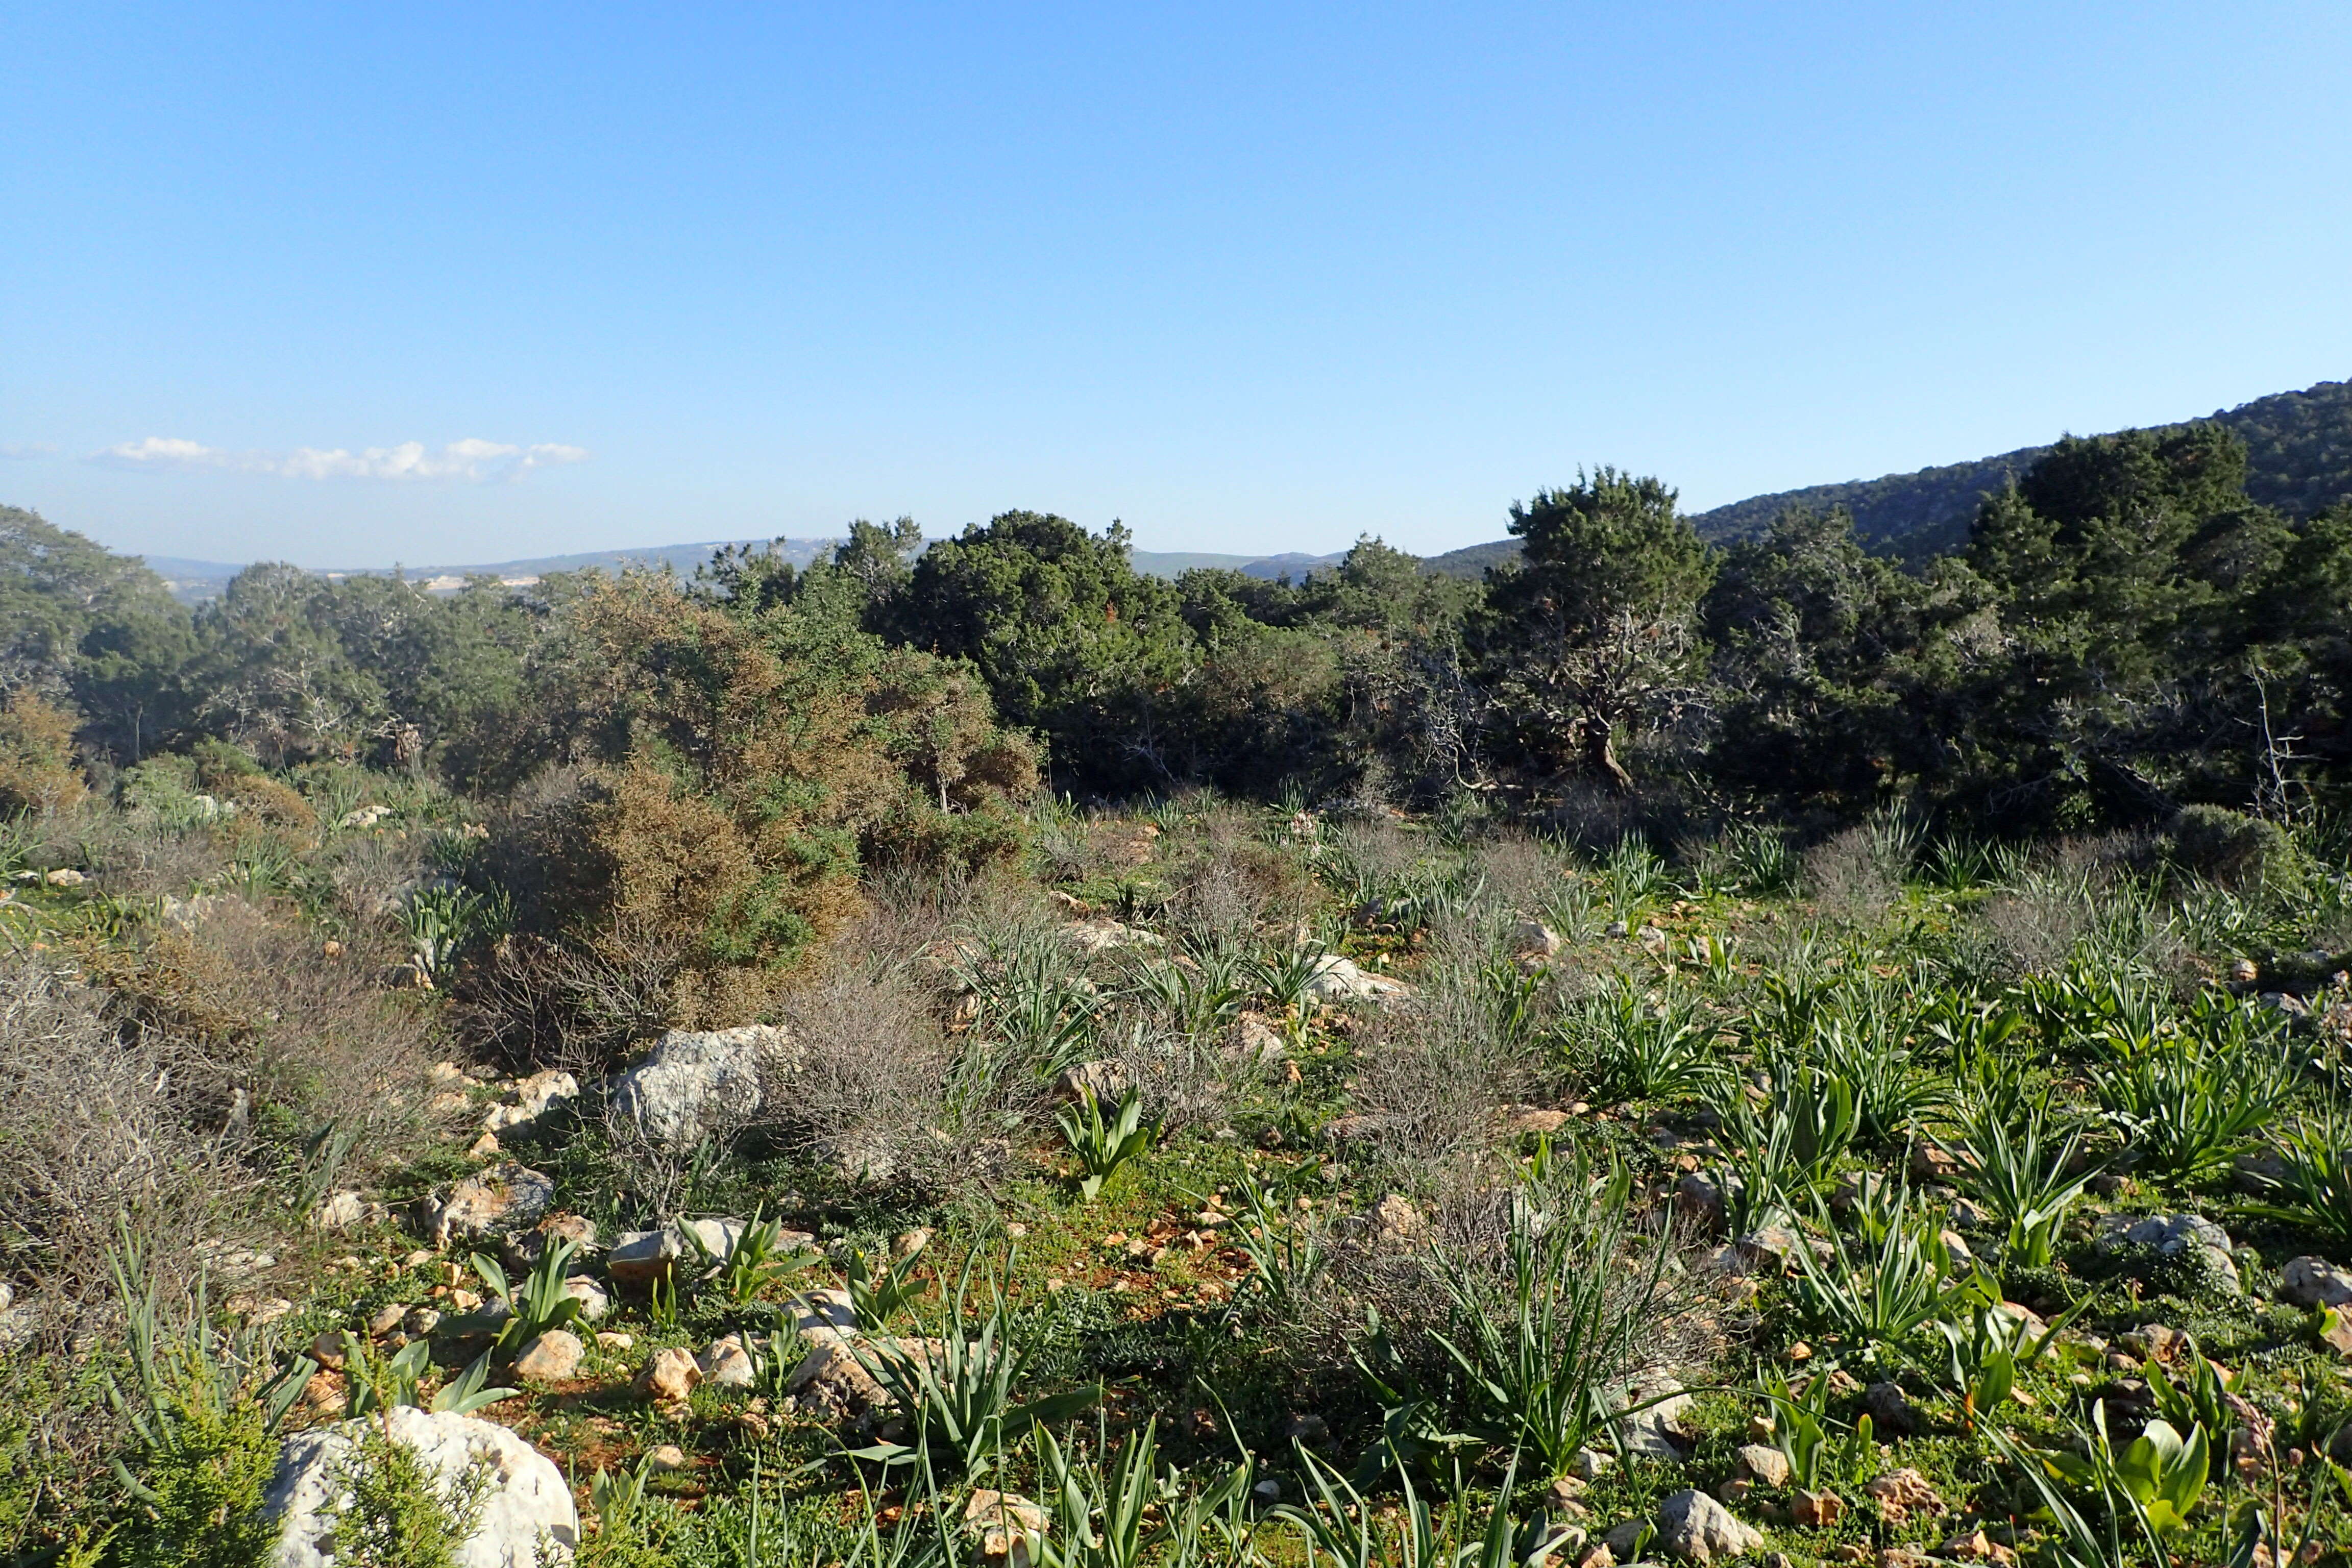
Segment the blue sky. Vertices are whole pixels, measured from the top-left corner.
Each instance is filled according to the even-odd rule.
[[[2339,4],[958,6],[121,6],[17,0],[0,13],[0,496],[124,550],[320,565],[469,562],[691,539],[833,533],[850,517],[912,514],[935,535],[1014,506],[1129,523],[1146,549],[1331,551],[1367,531],[1425,552],[1498,536],[1509,500],[1602,461],[1663,476],[1694,510],[1760,491],[1959,459],[2081,431],[2181,417],[2352,372],[2352,8]]]

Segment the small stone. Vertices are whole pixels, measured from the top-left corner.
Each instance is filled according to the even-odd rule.
[[[1718,1184],[1700,1173],[1691,1173],[1681,1177],[1675,1185],[1675,1202],[1678,1212],[1710,1231],[1719,1231],[1724,1220],[1725,1205],[1723,1194]]]
[[[688,1466],[688,1458],[678,1446],[672,1444],[663,1444],[656,1447],[646,1454],[646,1460],[649,1468],[656,1471],[669,1472],[683,1471]]]
[[[1680,1424],[1695,1403],[1677,1380],[1668,1375],[1654,1373],[1637,1377],[1616,1405],[1625,1413],[1620,1426],[1620,1448],[1628,1455],[1680,1460],[1690,1438]]]
[[[1888,1438],[1916,1435],[1919,1427],[1919,1418],[1916,1408],[1899,1384],[1890,1382],[1881,1382],[1870,1385],[1864,1394],[1864,1407],[1872,1419],[1875,1432]]]
[[[1945,1502],[1916,1468],[1906,1467],[1874,1479],[1864,1489],[1877,1505],[1883,1519],[1891,1527],[1902,1527],[1914,1514],[1935,1515],[1948,1511]]]
[[[1603,1537],[1603,1544],[1613,1553],[1619,1556],[1628,1555],[1635,1550],[1636,1544],[1652,1527],[1647,1519],[1636,1519],[1622,1522],[1612,1528]]]
[[[331,1232],[357,1228],[367,1217],[368,1206],[362,1194],[355,1189],[343,1189],[331,1193],[320,1201],[310,1215],[307,1223],[314,1229]]]
[[[701,1370],[691,1353],[682,1349],[671,1348],[657,1351],[636,1383],[637,1391],[658,1404],[679,1404],[688,1400],[693,1389],[702,1379]]]
[[[2147,1323],[2117,1336],[2118,1344],[2143,1358],[2170,1363],[2186,1352],[2189,1338],[2181,1331],[2159,1323]]]
[[[1949,1152],[1931,1142],[1918,1141],[1910,1145],[1909,1166],[1913,1179],[1920,1181],[1954,1181],[1961,1173],[1961,1162]]]
[[[2011,1564],[2016,1562],[2015,1552],[1995,1541],[1980,1527],[1952,1536],[1937,1547],[1936,1554],[1948,1559],[1999,1564]]]
[[[1597,1480],[1613,1467],[1614,1459],[1611,1455],[1590,1447],[1581,1447],[1575,1451],[1570,1461],[1570,1471],[1575,1478],[1589,1483]]]
[[[517,1376],[534,1382],[551,1383],[567,1380],[575,1373],[585,1350],[581,1339],[564,1329],[548,1330],[530,1341],[517,1357],[512,1369]]]
[[[1376,1243],[1384,1248],[1401,1248],[1411,1245],[1422,1236],[1425,1222],[1412,1202],[1401,1194],[1390,1193],[1382,1197],[1368,1214]]]
[[[563,1287],[564,1292],[582,1303],[578,1317],[582,1321],[592,1323],[602,1320],[610,1310],[611,1300],[607,1292],[594,1279],[583,1275],[575,1275],[566,1278]]]
[[[1252,1489],[1254,1499],[1262,1505],[1271,1505],[1281,1501],[1282,1490],[1279,1481],[1273,1478],[1267,1478],[1256,1483]]]
[[[552,1200],[554,1185],[551,1177],[510,1161],[457,1182],[447,1199],[434,1211],[430,1226],[433,1240],[441,1247],[460,1240],[525,1229],[543,1215]]]
[[[932,1238],[933,1231],[929,1226],[910,1229],[895,1237],[891,1244],[891,1254],[894,1259],[903,1261],[911,1258],[923,1250]]]
[[[341,1419],[348,1411],[349,1400],[344,1379],[332,1372],[321,1371],[312,1374],[305,1383],[300,1397],[301,1406],[316,1417],[330,1420]]]
[[[596,1342],[600,1349],[607,1351],[626,1351],[634,1347],[634,1336],[628,1332],[606,1331],[597,1332],[595,1336]]]
[[[306,1353],[327,1370],[341,1370],[345,1361],[345,1331],[329,1330],[320,1331],[311,1342]]]
[[[1874,1202],[1883,1197],[1885,1190],[1885,1178],[1874,1172],[1847,1173],[1840,1178],[1831,1198],[1832,1210],[1842,1215],[1849,1215],[1865,1200]]]
[[[1293,1415],[1286,1424],[1285,1435],[1287,1440],[1311,1445],[1320,1443],[1328,1437],[1328,1424],[1321,1415],[1311,1413],[1300,1413]]]
[[[1750,1444],[1738,1448],[1736,1458],[1747,1474],[1764,1486],[1777,1488],[1786,1485],[1792,1474],[1789,1458],[1777,1447],[1759,1444]]]
[[[380,1338],[400,1328],[408,1309],[404,1304],[391,1303],[378,1309],[370,1318],[367,1324],[367,1332],[373,1338]]]
[[[1803,1528],[1824,1529],[1834,1527],[1842,1518],[1846,1506],[1843,1498],[1833,1491],[1815,1491],[1799,1490],[1794,1495],[1790,1510],[1790,1523]]]
[[[730,1335],[714,1341],[699,1362],[703,1380],[718,1386],[748,1388],[756,1385],[756,1367],[740,1339]]]
[[[1045,1510],[1024,1497],[981,1487],[972,1491],[964,1510],[962,1526],[965,1535],[977,1542],[982,1558],[1005,1563],[1009,1568],[1025,1568],[1032,1559],[1031,1542],[1045,1533],[1049,1519]]]
[[[2289,1174],[2285,1162],[2274,1155],[2257,1152],[2238,1154],[2233,1161],[2233,1184],[2239,1192],[2252,1195],[2266,1197],[2275,1194]]]
[[[1660,1537],[1667,1551],[1676,1557],[1701,1563],[1734,1558],[1762,1547],[1764,1538],[1714,1499],[1695,1489],[1684,1489],[1665,1499],[1659,1510]]]
[[[2280,1299],[2291,1304],[2306,1308],[2340,1306],[2352,1301],[2352,1274],[2325,1259],[2309,1255],[2294,1258],[2284,1266]]]
[[[413,1337],[421,1337],[431,1334],[441,1321],[441,1313],[433,1308],[419,1306],[406,1311],[401,1321],[402,1330]]]

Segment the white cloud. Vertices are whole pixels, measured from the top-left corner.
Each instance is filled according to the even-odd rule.
[[[58,449],[54,444],[37,442],[0,442],[0,458],[12,459],[33,459],[54,455]]]
[[[89,456],[91,463],[134,471],[224,471],[270,474],[287,478],[320,479],[453,480],[475,484],[512,480],[534,468],[585,461],[591,454],[583,447],[554,443],[515,445],[468,437],[446,444],[435,453],[419,441],[362,449],[299,447],[290,452],[231,451],[181,438],[150,437],[136,442],[125,442]]]

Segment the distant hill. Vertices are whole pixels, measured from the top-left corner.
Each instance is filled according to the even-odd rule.
[[[1454,576],[1478,578],[1490,567],[1516,559],[1520,549],[1517,539],[1503,540],[1465,547],[1424,559],[1423,563],[1424,570]]]
[[[1696,514],[1691,520],[1701,537],[1720,543],[1759,535],[1780,511],[1793,505],[1820,510],[1844,506],[1867,548],[1916,564],[1962,545],[1980,499],[2022,473],[2050,447],[2040,446],[1948,466],[1760,495]],[[2262,398],[2208,416],[2235,431],[2247,444],[2249,498],[2294,517],[2308,517],[2352,497],[2352,382],[2333,382]],[[1506,539],[1433,556],[1424,564],[1430,569],[1471,577],[1517,554],[1517,541]]]
[[[518,583],[562,572],[666,564],[688,576],[720,550],[740,542],[765,548],[770,540],[710,542],[576,553],[476,564],[405,565],[323,570],[320,574],[333,577],[389,574],[397,570],[409,580],[437,588],[457,588],[468,577],[486,575]],[[217,595],[244,566],[237,564],[151,555],[146,562],[183,602],[196,603]],[[806,566],[840,542],[835,539],[789,539],[780,542],[782,556],[797,566]]]
[[[519,583],[562,572],[666,564],[687,577],[722,549],[742,542],[763,548],[769,540],[692,542],[521,559],[489,563],[405,565],[323,571],[324,576],[387,575],[397,569],[410,580],[436,588],[455,589],[467,578],[485,575]],[[1139,572],[1171,579],[1192,568],[1224,568],[1267,579],[1286,575],[1301,580],[1313,571],[1338,564],[1344,554],[1311,555],[1293,552],[1267,557],[1234,553],[1132,551],[1131,559]],[[146,562],[184,602],[197,603],[218,595],[242,568],[242,564],[152,555]],[[807,566],[840,542],[835,539],[788,539],[782,542],[782,552],[794,566]]]
[[[1696,515],[1692,521],[1702,536],[1718,542],[1759,534],[1780,510],[1793,504],[1820,510],[1844,505],[1854,518],[1857,532],[1872,549],[1916,561],[1962,544],[1979,500],[2030,467],[2049,447],[2034,447],[1966,463],[1759,496]],[[2236,432],[2247,445],[2249,498],[2295,517],[2310,516],[2352,496],[2352,382],[2336,382],[2264,397],[2209,416]]]

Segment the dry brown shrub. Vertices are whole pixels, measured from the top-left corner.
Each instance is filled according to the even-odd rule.
[[[1498,1038],[1484,1000],[1464,986],[1438,984],[1404,1002],[1392,1003],[1378,1016],[1360,1057],[1351,1109],[1375,1163],[1418,1187],[1476,1162],[1496,1140],[1499,1109],[1526,1098],[1538,1068],[1528,1050]]]
[[[331,839],[312,864],[325,874],[346,919],[355,926],[384,921],[397,913],[404,899],[422,884],[425,872],[421,837],[395,831],[345,833]]]
[[[649,952],[671,966],[663,1023],[682,1027],[726,1027],[772,1014],[785,985],[860,911],[860,855],[953,866],[965,874],[1003,858],[1019,845],[1008,804],[1034,785],[1034,762],[1024,743],[994,729],[978,686],[926,656],[860,646],[837,660],[782,658],[758,626],[688,599],[667,579],[634,575],[595,589],[578,612],[578,632],[593,653],[583,678],[583,762],[522,791],[494,829],[487,869],[515,896],[519,930],[581,958],[572,969],[640,975]]]
[[[75,763],[73,745],[74,725],[71,716],[48,703],[28,687],[19,687],[0,708],[0,819],[22,814],[53,815],[77,805],[88,792],[85,781]]]
[[[1880,845],[1867,825],[1846,829],[1808,851],[1801,859],[1805,888],[1825,918],[1862,927],[1878,922],[1900,900],[1904,889],[1898,870],[1889,866]]]
[[[203,826],[171,825],[147,814],[83,813],[75,842],[75,858],[82,868],[97,875],[109,891],[119,895],[184,898],[221,876],[229,861],[220,837]]]
[[[793,1043],[763,1089],[764,1119],[785,1144],[851,1178],[937,1193],[1001,1164],[971,1132],[978,1119],[959,1117],[949,1095],[963,1050],[942,1030],[936,1013],[937,997],[912,965],[894,954],[854,952],[840,953],[808,984],[786,998],[782,1012]]]
[[[1504,831],[1480,847],[1475,858],[1483,901],[1506,919],[1539,919],[1562,892],[1567,868],[1558,857],[1535,838],[1519,831]]]
[[[169,1044],[176,1060],[175,1103],[204,1125],[226,1131],[280,1119],[301,1137],[331,1125],[358,1138],[354,1152],[368,1163],[390,1163],[415,1151],[430,1133],[428,1071],[437,1054],[433,1026],[414,1004],[374,984],[394,954],[354,941],[330,959],[317,935],[238,900],[225,900],[209,909],[191,931],[170,927],[137,946],[81,943],[76,953],[89,977],[111,992],[110,1009],[132,1035]]]
[[[201,1081],[206,1076],[184,1042],[117,1026],[104,998],[58,967],[23,957],[0,962],[0,1202],[1,1267],[24,1291],[42,1332],[66,1333],[111,1295],[105,1254],[126,1234],[144,1250],[159,1278],[174,1286],[194,1279],[209,1253],[247,1221],[256,1178],[242,1160],[244,1139],[224,1124],[217,1095]]]
[[[1295,1281],[1300,1315],[1264,1328],[1286,1341],[1309,1373],[1347,1375],[1367,1350],[1367,1322],[1378,1321],[1383,1333],[1378,1354],[1393,1354],[1432,1386],[1453,1381],[1437,1336],[1461,1337],[1444,1276],[1486,1300],[1507,1344],[1514,1338],[1509,1251],[1514,1215],[1533,1204],[1550,1212],[1547,1231],[1560,1226],[1573,1271],[1611,1281],[1601,1310],[1603,1339],[1615,1342],[1614,1353],[1588,1370],[1603,1387],[1660,1373],[1688,1380],[1719,1358],[1726,1345],[1727,1291],[1687,1265],[1698,1238],[1664,1215],[1636,1210],[1616,1219],[1591,1205],[1591,1194],[1562,1183],[1533,1191],[1502,1160],[1481,1158],[1450,1165],[1408,1200],[1400,1191],[1382,1202],[1407,1205],[1393,1214],[1325,1215],[1299,1223],[1311,1233],[1324,1265],[1314,1279]],[[1655,1273],[1660,1246],[1672,1255]]]
[[[1310,873],[1297,858],[1258,838],[1256,820],[1240,809],[1219,803],[1192,817],[1177,841],[1161,849],[1171,867],[1167,878],[1170,921],[1177,936],[1210,947],[1255,947],[1262,935],[1289,931],[1315,907],[1318,895]]]

